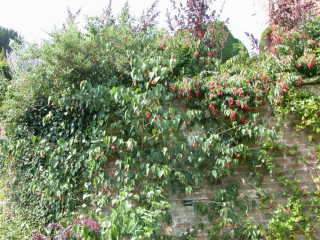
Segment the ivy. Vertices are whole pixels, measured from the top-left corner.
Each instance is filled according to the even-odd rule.
[[[319,112],[319,97],[313,93],[307,90],[300,91],[291,91],[285,99],[285,105],[278,109],[282,115],[286,115],[291,114],[297,117],[296,126],[299,129],[309,129],[317,135],[320,131],[320,122],[318,117],[320,113]]]

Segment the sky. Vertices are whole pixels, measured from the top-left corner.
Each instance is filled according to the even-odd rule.
[[[108,2],[107,0],[27,0],[8,0],[1,2],[0,26],[13,29],[23,36],[26,41],[33,42],[41,42],[42,39],[46,39],[50,36],[48,34],[56,27],[61,27],[67,15],[67,8],[69,8],[74,12],[81,8],[81,17],[80,21],[84,22],[87,16],[98,16],[106,6]],[[229,27],[234,36],[240,39],[248,46],[250,45],[249,41],[243,32],[248,32],[253,34],[259,39],[261,33],[264,29],[266,25],[265,6],[265,0],[226,0],[223,10],[222,19],[229,18]],[[128,0],[132,13],[138,15],[154,1],[152,0]],[[159,0],[159,4],[158,8],[161,12],[161,16],[159,20],[160,24],[165,26],[165,13],[167,8],[170,7],[170,0]],[[113,0],[113,9],[118,13],[126,0]],[[224,0],[217,0],[219,6]]]

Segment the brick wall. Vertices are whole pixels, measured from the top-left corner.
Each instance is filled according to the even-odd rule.
[[[214,195],[216,190],[227,184],[234,183],[240,184],[240,198],[247,197],[256,201],[257,207],[252,209],[244,216],[246,219],[255,223],[266,223],[276,208],[278,204],[286,204],[287,197],[284,195],[283,186],[273,177],[265,173],[259,187],[252,183],[253,179],[251,176],[252,174],[248,168],[243,167],[239,167],[235,172],[234,176],[223,179],[218,185],[207,186],[191,195],[172,195],[170,201],[172,206],[171,211],[173,222],[171,226],[167,226],[166,231],[174,235],[178,236],[190,229],[198,223],[208,223],[206,217],[198,215],[194,209],[193,202],[205,202],[210,201]],[[292,116],[280,124],[280,131],[281,135],[279,136],[278,143],[284,146],[284,150],[278,152],[274,160],[277,169],[281,170],[283,176],[289,179],[294,179],[299,182],[298,187],[303,190],[320,190],[320,184],[315,182],[315,178],[320,178],[319,164],[315,156],[315,145],[320,142],[317,140],[310,142],[308,138],[308,132],[296,130],[293,125],[296,119]],[[261,190],[271,196],[269,205],[260,209],[261,204],[257,195]],[[276,120],[269,112],[263,116],[269,125],[274,125]],[[199,238],[205,240],[207,238],[204,232]],[[320,228],[318,237],[320,238]]]
[[[257,207],[252,207],[245,216],[246,219],[255,223],[262,224],[267,222],[277,205],[286,203],[287,197],[283,195],[283,187],[275,178],[267,174],[265,174],[258,188],[252,181],[252,174],[248,168],[244,167],[238,167],[233,176],[222,179],[222,181],[214,185],[206,186],[190,195],[181,194],[171,195],[170,199],[172,220],[171,226],[164,226],[163,231],[171,235],[178,236],[200,223],[208,224],[207,217],[198,215],[193,207],[194,202],[208,202],[214,196],[215,191],[228,184],[235,183],[239,184],[240,198],[247,198],[257,201]],[[278,169],[281,169],[283,176],[289,179],[296,179],[299,183],[299,188],[303,190],[320,190],[320,184],[315,182],[315,178],[320,178],[320,166],[315,156],[316,152],[315,147],[316,143],[320,143],[318,138],[311,143],[308,138],[309,133],[305,131],[299,131],[294,128],[292,123],[297,119],[291,116],[280,124],[280,135],[278,141],[281,145],[286,147],[284,151],[279,151],[274,161]],[[272,196],[272,203],[265,208],[260,209],[260,203],[257,194],[262,191]],[[264,111],[263,121],[270,125],[274,125],[276,121],[269,111]],[[199,234],[199,240],[204,240],[208,239],[205,232]],[[0,136],[4,135],[0,127]],[[320,228],[316,235],[320,237]],[[320,91],[319,87],[316,92]],[[112,171],[112,167],[108,170]]]

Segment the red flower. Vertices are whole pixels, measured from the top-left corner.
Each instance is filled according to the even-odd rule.
[[[246,117],[242,116],[244,117],[240,117],[242,118],[238,121],[242,124],[243,124],[247,121]]]
[[[297,63],[296,62],[295,66],[298,70],[301,66],[301,64]]]
[[[162,42],[159,46],[159,47],[162,51],[165,47],[165,46]]]
[[[116,146],[115,145],[111,145],[111,150],[116,150]]]
[[[182,96],[184,93],[184,89],[182,88],[181,87],[178,91],[178,96],[181,97],[182,97]]]
[[[199,89],[195,91],[195,94],[198,98],[201,94],[201,89],[200,91]]]
[[[216,94],[219,96],[223,96],[225,94],[221,91],[220,91]]]
[[[280,87],[285,91],[289,90],[289,89],[288,85],[284,84]]]
[[[207,55],[209,57],[214,57],[215,55],[215,53],[213,52],[208,52]]]
[[[233,91],[233,95],[236,96],[243,97],[244,93],[242,91],[234,90]]]
[[[146,119],[150,119],[151,118],[151,114],[149,112],[145,113],[145,115]]]
[[[275,55],[277,54],[277,50],[273,48],[272,48],[270,52]]]
[[[280,99],[279,101],[278,99],[275,103],[276,105],[280,105],[281,103]]]
[[[211,103],[208,107],[211,112],[213,112],[217,110],[215,106],[212,104]]]
[[[205,33],[204,31],[198,31],[197,34],[197,36],[201,39],[204,37]]]
[[[201,54],[197,51],[195,52],[194,53],[194,57],[199,57],[200,55]]]
[[[313,61],[312,63],[308,63],[307,66],[309,69],[313,68],[315,64]]]
[[[248,112],[249,111],[249,107],[245,105],[243,106],[241,106],[241,108],[244,112]]]
[[[192,97],[190,90],[190,88],[186,88],[186,97],[187,99],[191,99]]]
[[[187,126],[192,122],[187,121],[183,121],[182,124],[183,126]]]
[[[298,80],[295,82],[296,86],[300,86],[304,83],[303,82],[302,80]]]
[[[212,116],[217,117],[220,115],[218,111],[214,111],[213,113],[212,111]]]
[[[228,106],[231,107],[234,103],[234,99],[232,98],[230,98],[228,102]]]
[[[235,111],[234,111],[229,115],[229,119],[234,120],[237,116],[237,112]]]
[[[269,81],[267,77],[263,77],[262,80],[263,83],[268,83],[268,81]]]
[[[273,44],[277,44],[281,42],[281,39],[276,35],[272,35],[272,42]]]

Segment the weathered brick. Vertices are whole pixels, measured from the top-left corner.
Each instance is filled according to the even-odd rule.
[[[190,196],[183,194],[179,194],[172,196],[171,200],[173,220],[172,231],[173,235],[178,235],[200,222],[208,225],[208,219],[204,216],[198,216],[194,211],[193,206],[184,206],[183,203],[184,200],[204,202],[208,201],[211,197],[215,195],[215,191],[229,184],[237,183],[240,184],[239,194],[241,199],[247,197],[251,200],[255,200],[259,208],[250,208],[246,214],[245,219],[256,224],[266,224],[272,215],[278,205],[286,205],[288,196],[283,188],[283,184],[277,181],[276,176],[271,176],[267,175],[263,177],[262,181],[259,187],[253,183],[250,177],[251,173],[249,168],[242,166],[236,169],[234,175],[222,179],[221,183],[199,189]],[[289,180],[293,180],[297,181],[297,185],[301,190],[306,191],[305,199],[312,196],[307,191],[320,189],[320,183],[315,183],[314,179],[320,176],[319,162],[316,158],[316,153],[313,144],[308,142],[307,134],[302,131],[296,131],[287,121],[282,128],[283,134],[277,143],[287,145],[284,149],[273,153],[274,155],[274,163],[276,167],[275,172],[280,172],[279,176],[282,176]],[[259,189],[269,195],[270,199],[262,203],[258,195]],[[270,126],[275,125],[274,119],[268,118],[266,113],[265,121],[269,121]],[[197,236],[199,240],[207,240],[207,234]],[[320,240],[320,226],[317,226],[317,235]],[[252,151],[258,151],[257,146],[252,146]],[[292,116],[289,120],[296,121],[295,117]],[[260,207],[264,205],[264,209]]]

